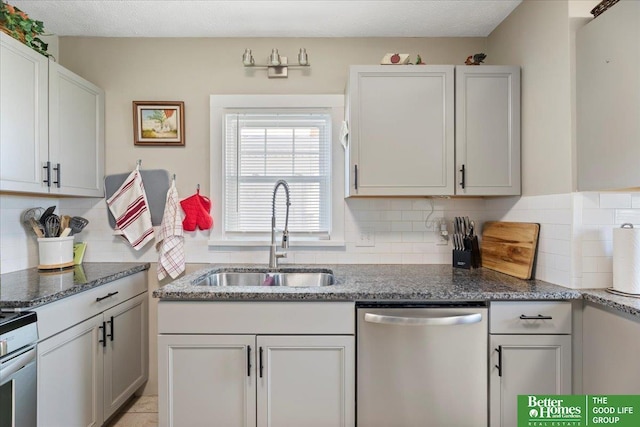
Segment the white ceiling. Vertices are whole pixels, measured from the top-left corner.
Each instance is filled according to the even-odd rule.
[[[486,36],[517,7],[522,0],[354,0],[299,0],[295,1],[243,0],[135,0],[8,0],[34,18],[43,21],[47,32],[62,36],[137,37],[465,37]]]

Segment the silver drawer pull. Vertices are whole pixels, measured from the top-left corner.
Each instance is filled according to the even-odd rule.
[[[466,324],[479,323],[482,319],[482,313],[477,313],[443,317],[403,317],[365,313],[364,319],[366,322],[393,325],[420,326],[432,326],[430,325],[441,326]]]
[[[551,320],[553,319],[552,316],[544,316],[540,314],[539,314],[536,316],[528,316],[523,314],[518,317],[522,320]]]

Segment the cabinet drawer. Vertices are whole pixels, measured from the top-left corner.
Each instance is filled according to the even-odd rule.
[[[160,301],[158,305],[158,334],[330,334],[351,335],[355,334],[355,304],[351,302],[277,302],[271,301],[255,302],[171,301]]]
[[[43,340],[104,311],[114,306],[146,291],[147,287],[147,271],[134,274],[77,294],[39,307],[34,310],[38,316],[38,326],[39,340]],[[108,294],[112,295],[105,298]]]
[[[490,304],[490,333],[495,334],[570,334],[572,326],[571,321],[571,303],[566,301],[538,301],[534,302],[524,301],[517,302],[495,302]]]

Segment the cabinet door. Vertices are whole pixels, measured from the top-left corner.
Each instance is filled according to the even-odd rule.
[[[511,427],[517,425],[517,396],[523,394],[571,394],[571,335],[490,335],[490,427]]]
[[[49,69],[49,130],[50,160],[52,164],[52,179],[51,192],[60,194],[103,197],[104,161],[104,91],[98,87],[56,63],[51,62]]]
[[[610,8],[606,12],[583,27],[576,33],[576,99],[577,131],[576,146],[578,165],[578,191],[591,191],[621,189],[640,186],[640,169],[637,162],[640,157],[640,77],[640,44],[640,1],[623,1]]]
[[[48,85],[47,81],[48,59],[5,34],[0,32],[0,190],[48,193],[48,188],[42,179],[47,176],[42,170],[48,159]]]
[[[230,427],[247,427],[256,425],[255,362],[255,336],[251,335],[158,335],[159,393],[159,420],[161,426],[199,426],[212,425]]]
[[[103,346],[98,341],[102,339],[103,315],[98,315],[45,340],[38,344],[38,425],[47,426],[101,426],[103,421]]]
[[[456,195],[517,195],[521,194],[520,164],[520,68],[515,66],[456,66]]]
[[[350,171],[348,175],[349,187],[348,195],[373,196],[400,195],[408,196],[431,195],[451,195],[454,191],[454,83],[453,66],[408,66],[402,67],[363,66],[351,68],[349,82]]]
[[[355,381],[354,336],[257,336],[258,354],[258,426],[265,427],[304,426],[309,427],[334,427],[354,426]]]
[[[147,292],[103,312],[107,330],[107,339],[104,356],[104,419],[106,419],[116,411],[148,378],[148,309]]]

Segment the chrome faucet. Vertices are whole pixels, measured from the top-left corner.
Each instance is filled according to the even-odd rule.
[[[269,260],[269,268],[278,268],[278,259],[286,257],[286,252],[277,252],[275,240],[276,224],[275,204],[277,191],[280,186],[284,187],[286,195],[286,208],[285,227],[282,236],[282,242],[281,246],[285,249],[289,247],[289,237],[288,226],[290,199],[289,188],[288,183],[284,180],[278,180],[274,186],[272,198],[272,209],[271,240]]]

